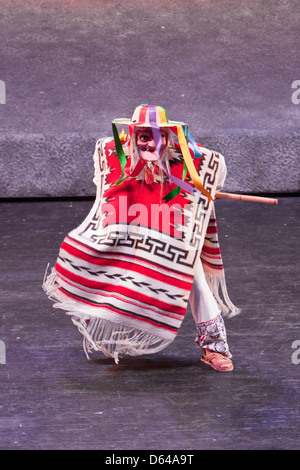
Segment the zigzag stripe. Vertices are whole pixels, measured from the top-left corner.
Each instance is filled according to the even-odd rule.
[[[114,285],[110,282],[105,283],[98,280],[91,280],[73,273],[66,269],[61,266],[58,259],[55,267],[58,273],[67,279],[85,287],[93,289],[99,289],[103,291],[109,292],[114,292],[136,300],[150,306],[154,306],[162,311],[171,312],[184,316],[186,308],[186,306],[184,307],[165,302],[158,298],[157,297],[149,296],[135,290],[130,289],[121,285]]]

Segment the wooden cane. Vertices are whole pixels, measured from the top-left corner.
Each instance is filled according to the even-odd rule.
[[[273,204],[278,204],[278,200],[270,198],[247,195],[238,194],[228,193],[217,192],[215,196],[217,198],[240,200],[242,200],[252,202],[266,203]]]

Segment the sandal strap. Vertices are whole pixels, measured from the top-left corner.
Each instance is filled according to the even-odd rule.
[[[215,369],[221,371],[219,370],[223,371],[227,369],[226,367],[221,367],[227,364],[228,368],[228,369],[232,369],[233,365],[231,360],[225,356],[219,353],[215,353],[213,352],[207,355],[206,354],[200,359],[204,362],[208,364]]]

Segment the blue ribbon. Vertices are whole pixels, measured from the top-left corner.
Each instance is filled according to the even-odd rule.
[[[188,133],[188,143],[189,149],[190,147],[194,154],[195,159],[203,156],[199,149],[199,148],[194,139],[190,133],[189,131]]]

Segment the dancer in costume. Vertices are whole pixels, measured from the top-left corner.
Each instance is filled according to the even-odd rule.
[[[186,312],[189,301],[197,330],[196,345],[203,350],[202,360],[218,371],[231,371],[233,367],[224,324],[223,315],[234,316],[238,311],[227,295],[222,259],[218,239],[214,205],[215,193],[222,188],[227,173],[223,156],[196,144],[185,123],[168,120],[166,110],[160,106],[140,105],[135,110],[131,119],[115,119],[112,124],[114,136],[97,140],[94,156],[96,196],[92,209],[81,225],[70,232],[63,242],[55,266],[43,285],[45,292],[55,302],[54,307],[65,310],[83,335],[83,346],[88,358],[92,350],[101,351],[118,362],[122,356],[155,353],[165,348],[175,339]],[[128,126],[128,135],[124,131],[124,126]],[[122,133],[117,129],[123,125]]]

